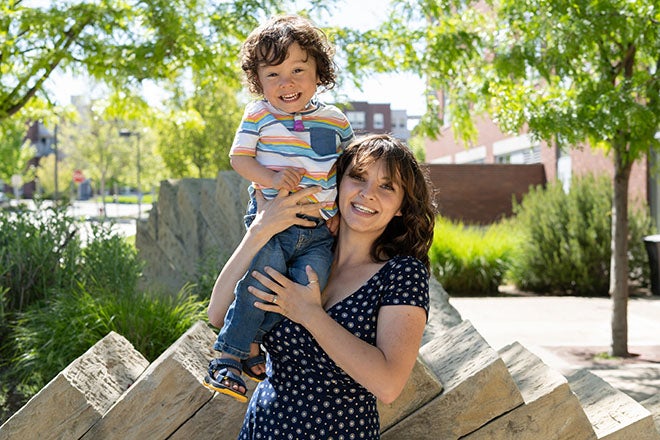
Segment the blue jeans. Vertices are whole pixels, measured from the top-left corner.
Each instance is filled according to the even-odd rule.
[[[260,343],[264,334],[274,327],[282,318],[280,314],[264,311],[253,306],[255,301],[264,302],[248,291],[248,286],[254,286],[262,291],[271,292],[250,274],[255,270],[263,274],[264,267],[268,266],[286,275],[298,284],[308,284],[308,279],[305,269],[307,265],[311,266],[318,276],[320,289],[326,286],[333,255],[332,248],[334,238],[323,221],[313,227],[292,226],[276,235],[257,253],[243,278],[237,284],[235,290],[235,298],[228,310],[222,328],[213,349],[244,359],[249,356],[251,342]]]

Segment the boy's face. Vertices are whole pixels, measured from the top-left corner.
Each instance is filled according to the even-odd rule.
[[[260,65],[257,72],[259,81],[262,87],[264,96],[273,106],[285,112],[294,113],[303,111],[316,92],[319,79],[317,73],[317,68],[315,59],[302,50],[298,43],[294,42],[288,49],[287,58],[280,64],[271,66],[265,65]]]

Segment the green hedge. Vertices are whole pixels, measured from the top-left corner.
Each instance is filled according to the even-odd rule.
[[[531,189],[520,204],[514,204],[517,225],[524,238],[517,249],[508,277],[521,289],[543,293],[608,296],[611,247],[611,198],[612,192],[610,180],[604,177],[585,176],[572,182],[569,194],[565,193],[559,182]],[[653,232],[650,216],[642,209],[631,209],[629,213],[629,265],[631,282],[648,286],[648,262],[642,238]]]
[[[446,291],[452,295],[492,295],[498,293],[498,287],[503,281],[506,272],[512,263],[513,252],[516,245],[517,238],[508,221],[486,227],[466,226],[462,223],[449,220],[438,216],[434,232],[434,240],[429,253],[433,273]]]

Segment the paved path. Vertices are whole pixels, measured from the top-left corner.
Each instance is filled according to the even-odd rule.
[[[628,309],[628,339],[629,351],[639,355],[630,359],[609,359],[596,356],[608,352],[611,344],[611,300],[607,298],[516,296],[475,298],[451,297],[450,302],[459,312],[464,320],[469,320],[492,347],[497,350],[513,342],[517,341],[541,358],[545,363],[566,375],[580,368],[588,368],[614,386],[640,401],[654,394],[660,393],[660,296],[630,298]]]

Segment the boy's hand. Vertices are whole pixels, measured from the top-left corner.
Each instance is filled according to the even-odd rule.
[[[296,168],[285,168],[275,173],[273,177],[272,187],[276,189],[283,189],[291,191],[298,187],[301,180],[304,175],[305,171],[304,169]]]
[[[340,213],[337,213],[337,214],[330,218],[330,219],[326,220],[326,225],[330,232],[333,236],[336,236],[339,228],[339,222],[340,224],[339,217]]]

